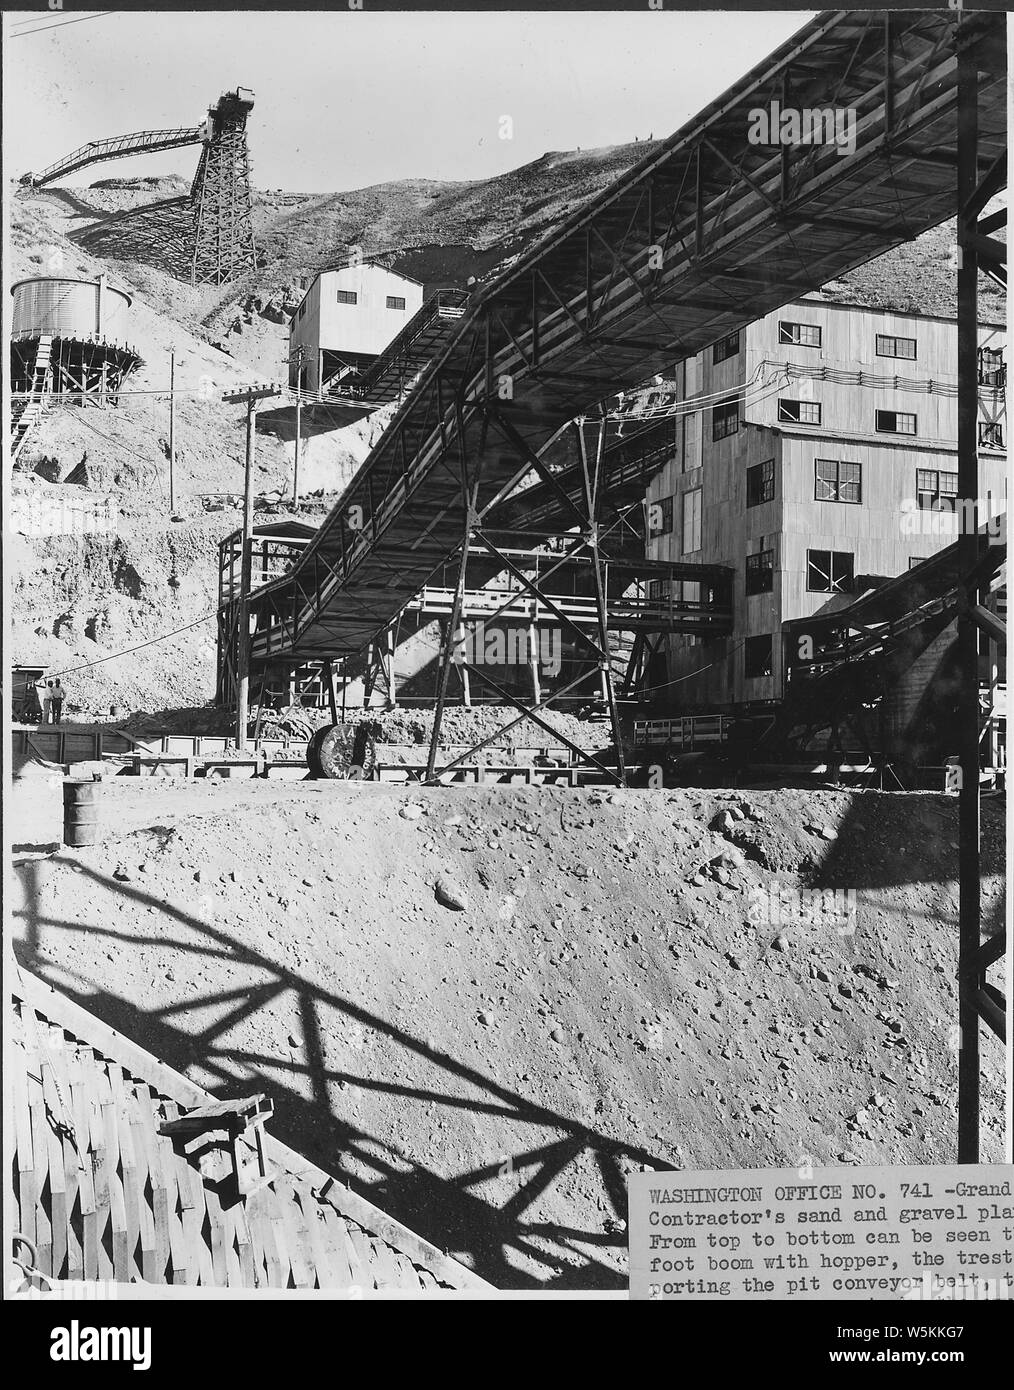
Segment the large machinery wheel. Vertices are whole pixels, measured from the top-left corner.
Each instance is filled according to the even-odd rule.
[[[373,721],[362,721],[355,724],[333,724],[317,730],[307,746],[307,763],[312,777],[322,779],[371,778],[376,764],[376,741],[380,731],[379,726]]]

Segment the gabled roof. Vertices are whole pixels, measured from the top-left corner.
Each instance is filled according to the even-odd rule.
[[[15,1010],[6,1074],[14,1114],[15,1228],[31,1242],[16,1257],[50,1279],[129,1282],[247,1288],[364,1289],[489,1289],[487,1283],[268,1134],[263,1135],[268,1180],[245,1196],[219,1175],[207,1176],[208,1166],[161,1127],[203,1106],[221,1110],[212,1096],[34,976],[15,968],[9,992]]]
[[[315,280],[326,274],[337,273],[346,269],[367,268],[382,271],[398,279],[414,284],[421,285],[423,282],[402,272],[381,264],[378,260],[372,257],[368,257],[356,262],[347,262],[322,267],[314,276]]]
[[[290,326],[295,323],[300,308],[307,298],[318,280],[326,274],[334,274],[344,270],[355,268],[370,268],[382,271],[395,278],[408,283],[422,286],[424,282],[381,264],[372,258],[365,258],[357,262],[347,262],[323,267],[315,272],[290,319]]]

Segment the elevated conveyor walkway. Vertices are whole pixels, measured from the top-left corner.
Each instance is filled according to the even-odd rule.
[[[461,545],[469,514],[508,494],[558,428],[616,391],[627,389],[762,315],[955,215],[957,50],[964,45],[974,52],[978,72],[979,154],[983,169],[1005,150],[1005,18],[992,13],[911,12],[824,12],[607,190],[581,208],[473,301],[450,342],[427,369],[290,575],[259,591],[251,604],[257,623],[254,651],[268,641],[299,657],[358,651],[404,607],[442,561]],[[857,116],[855,149],[818,144],[774,147],[749,144],[749,112],[776,100],[802,108],[848,107]]]

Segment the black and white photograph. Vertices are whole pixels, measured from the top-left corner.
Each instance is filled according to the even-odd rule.
[[[42,1307],[53,1328],[37,1363],[106,1361],[183,1374],[193,1353],[134,1304],[206,1303],[253,1334],[295,1302],[562,1302],[757,1303],[759,1317],[824,1317],[820,1362],[976,1362],[969,1341],[919,1341],[917,1320],[1011,1299],[1014,1280],[1006,881],[1007,196],[1008,17],[999,6],[809,11],[686,7],[653,0],[612,8],[398,8],[363,0],[321,9],[78,10],[57,2],[3,14],[4,650],[5,1299]]]

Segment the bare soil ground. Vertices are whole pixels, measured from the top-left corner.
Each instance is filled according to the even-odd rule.
[[[16,782],[12,802],[16,866],[11,893],[19,959],[169,1063],[221,1094],[270,1093],[277,1134],[502,1287],[621,1287],[625,1268],[624,1176],[633,1169],[951,1161],[955,1146],[956,801],[940,796],[837,792],[474,788],[408,789],[374,783],[164,783],[118,779],[101,787],[107,838],[93,849],[60,849],[60,782],[38,772]],[[771,890],[853,889],[855,920],[820,912],[808,923],[771,915]],[[985,919],[992,930],[1002,921],[1003,806],[984,804]],[[1002,1049],[984,1039],[986,1160],[1000,1159]]]

